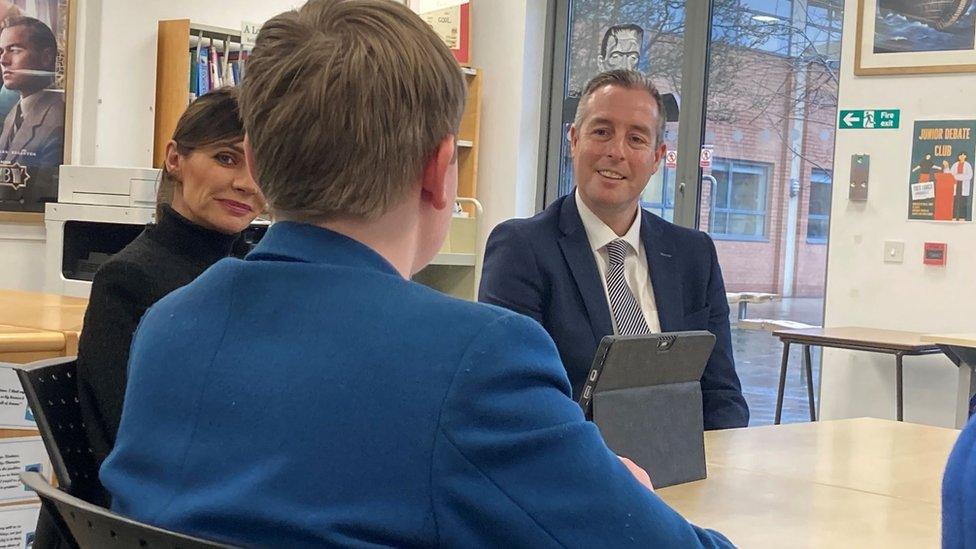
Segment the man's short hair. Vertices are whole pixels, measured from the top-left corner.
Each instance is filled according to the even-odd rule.
[[[619,34],[628,32],[637,34],[639,44],[643,44],[643,28],[635,24],[612,25],[604,35],[601,46],[601,57],[606,58],[608,51],[610,38],[614,38],[615,42],[619,42]]]
[[[629,89],[646,91],[654,100],[657,106],[657,136],[655,146],[659,146],[663,142],[667,119],[664,104],[661,94],[649,77],[638,71],[623,69],[615,69],[601,73],[588,82],[580,99],[574,120],[574,126],[580,127],[588,112],[588,103],[593,93],[606,86],[612,86]]]
[[[421,18],[404,5],[386,0],[311,0],[299,9],[281,13],[261,26],[242,86],[241,113],[254,154],[256,179],[277,218],[316,223],[340,217],[377,218],[401,201],[443,139],[458,132],[465,104],[466,86],[460,67],[445,44]]]
[[[48,25],[38,19],[32,17],[20,15],[15,15],[6,18],[0,25],[0,31],[10,28],[22,26],[27,28],[29,45],[32,49],[40,51],[47,50],[52,50],[51,64],[40,69],[54,71],[58,48],[56,39],[54,33]]]

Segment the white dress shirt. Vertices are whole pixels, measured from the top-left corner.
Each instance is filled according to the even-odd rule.
[[[634,221],[625,235],[619,236],[592,212],[581,199],[577,189],[575,199],[599,273],[615,334],[619,333],[610,303],[606,280],[606,275],[609,265],[609,259],[606,245],[619,238],[628,243],[629,247],[624,263],[624,278],[638,302],[651,333],[660,333],[661,329],[654,296],[645,249],[640,237],[641,215],[636,215]]]

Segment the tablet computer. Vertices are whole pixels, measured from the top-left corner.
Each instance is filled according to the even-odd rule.
[[[602,338],[580,397],[579,403],[588,419],[592,419],[592,401],[595,392],[677,383],[700,380],[715,343],[715,336],[707,331],[689,331],[631,336],[608,335]]]

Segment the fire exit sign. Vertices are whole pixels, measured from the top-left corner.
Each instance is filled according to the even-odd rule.
[[[870,109],[866,110],[841,110],[839,116],[839,129],[895,129],[899,128],[900,122],[900,110],[896,109],[878,110],[880,109]]]

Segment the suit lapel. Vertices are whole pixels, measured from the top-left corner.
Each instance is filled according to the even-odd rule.
[[[43,123],[46,116],[51,106],[49,101],[45,101],[46,97],[42,97],[38,103],[34,107],[31,112],[26,114],[21,128],[15,135],[12,143],[10,149],[14,151],[26,150],[35,138],[39,128]],[[43,91],[41,93],[47,93]]]
[[[563,198],[560,213],[560,228],[563,234],[559,241],[559,245],[566,261],[569,266],[586,309],[594,336],[597,341],[613,332],[609,309],[600,275],[584,228],[575,201],[575,191]]]
[[[641,237],[646,253],[655,302],[662,331],[666,332],[678,330],[684,315],[682,300],[682,282],[677,271],[674,244],[665,237],[665,221],[642,209]]]

